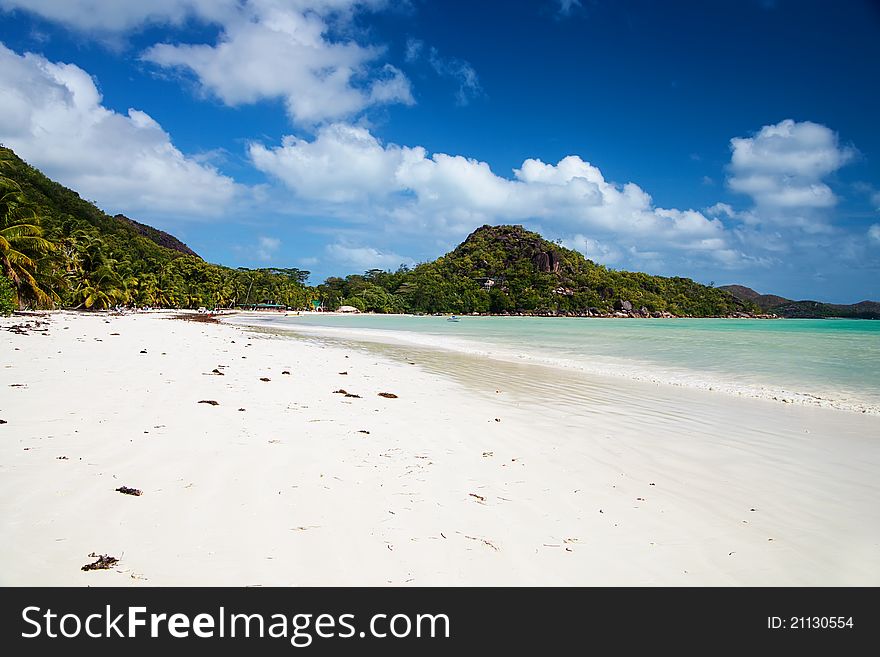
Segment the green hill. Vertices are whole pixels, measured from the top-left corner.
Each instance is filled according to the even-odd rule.
[[[119,215],[110,216],[75,192],[50,179],[23,161],[10,148],[0,147],[0,272],[13,286],[16,305],[34,307],[76,307],[92,309],[108,308],[118,304],[177,308],[224,307],[240,303],[272,302],[299,308],[308,306],[313,293],[303,285],[309,274],[297,269],[233,269],[205,262],[184,244],[169,234]]]
[[[728,291],[738,298],[753,302],[766,312],[776,314],[782,317],[807,319],[814,318],[829,318],[880,319],[880,303],[873,301],[864,301],[854,304],[832,304],[809,300],[794,301],[777,295],[761,294],[750,288],[739,285],[729,285],[718,288]]]
[[[726,291],[699,284],[690,279],[677,277],[668,278],[640,273],[612,270],[588,260],[578,252],[548,241],[522,226],[481,226],[451,252],[433,261],[411,269],[403,268],[394,273],[372,270],[364,275],[330,279],[318,288],[329,305],[352,305],[362,310],[437,313],[515,313],[549,315],[597,315],[617,312],[629,315],[727,316],[739,313],[757,313],[760,309],[750,302],[738,299]]]

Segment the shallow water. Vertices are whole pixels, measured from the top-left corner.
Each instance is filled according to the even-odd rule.
[[[438,348],[510,361],[539,364],[743,395],[880,413],[880,322],[859,320],[599,319],[584,318],[466,317],[455,323],[441,317],[362,315],[348,316],[311,314],[298,316],[237,316],[233,321],[295,331],[299,333]]]

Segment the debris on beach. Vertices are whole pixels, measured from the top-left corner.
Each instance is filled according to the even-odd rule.
[[[57,459],[55,460],[69,460],[67,456],[59,456],[55,458]]]
[[[271,380],[267,377],[260,377],[260,381],[264,382],[268,382]]]
[[[486,499],[485,497],[474,493],[469,493],[469,496],[476,498],[479,502],[484,503],[485,503]]]
[[[197,403],[202,404],[208,404],[214,406],[218,406],[219,404],[220,403],[214,400],[201,400]]]
[[[283,375],[289,375],[291,374],[290,371],[285,370],[280,373]]]
[[[211,371],[210,375],[215,375],[224,376],[225,374],[221,371],[218,369],[216,368]]]
[[[29,331],[35,331],[44,335],[48,335],[48,330],[49,322],[42,322],[38,320],[33,323],[29,322],[13,325],[6,327],[0,327],[12,333],[19,335],[29,335]]]
[[[490,451],[485,451],[482,453],[482,457],[485,458],[494,456],[494,452]]]
[[[358,433],[360,433],[368,435],[370,434],[370,431],[364,430],[359,430]]]
[[[107,555],[98,555],[94,553],[90,553],[88,556],[96,559],[96,561],[82,566],[81,570],[85,571],[98,570],[107,570],[119,563],[119,559],[115,557]]]
[[[495,422],[501,422],[501,419],[499,418],[495,418]]]
[[[239,408],[238,410],[239,412],[243,412],[247,410],[244,408]]]
[[[0,424],[7,424],[8,422],[6,420],[0,419]]]
[[[347,395],[349,394],[345,389],[341,389],[341,388],[332,392],[334,393],[332,394],[340,394]]]
[[[395,399],[399,397],[395,394],[386,392],[381,392],[377,395],[384,398],[393,399]]]
[[[481,538],[467,535],[464,535],[464,537],[471,540],[478,541],[482,543],[496,551],[500,551],[498,547],[493,544],[493,543],[486,539]]]
[[[169,319],[176,320],[195,322],[219,324],[219,320],[217,320],[213,313],[186,314],[179,314],[171,316]]]
[[[143,494],[141,490],[124,486],[122,486],[114,490],[127,495],[137,496],[141,496]]]
[[[346,371],[342,371],[344,372],[339,372],[339,375],[348,375],[348,372]]]
[[[146,354],[148,353],[146,349],[139,351],[140,354]]]
[[[344,397],[351,398],[361,398],[361,396],[356,394],[348,393],[344,395],[346,396]]]

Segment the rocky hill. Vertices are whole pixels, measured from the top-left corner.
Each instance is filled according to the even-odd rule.
[[[200,256],[177,238],[168,233],[131,219],[122,214],[116,214],[113,218],[134,228],[136,232],[150,240],[161,247],[201,259]]]
[[[613,315],[630,316],[726,316],[759,313],[760,309],[751,302],[738,299],[728,292],[700,284],[688,278],[654,276],[643,273],[612,270],[588,260],[580,253],[549,241],[519,225],[485,226],[477,229],[452,251],[434,261],[394,273],[374,271],[365,275],[329,280],[321,289],[327,296],[364,310],[439,313],[476,313],[591,316]]]

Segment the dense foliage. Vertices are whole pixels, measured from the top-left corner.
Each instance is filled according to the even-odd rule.
[[[758,310],[751,302],[736,299],[728,292],[678,277],[669,278],[639,273],[612,270],[592,262],[579,253],[547,241],[519,226],[482,226],[452,252],[436,260],[410,269],[403,266],[395,272],[372,270],[360,275],[329,279],[317,288],[328,307],[351,305],[363,311],[443,313],[498,313],[513,312],[563,314],[608,313],[630,304],[635,309],[692,316],[717,316]]]
[[[44,308],[58,306],[99,309],[122,305],[152,306],[178,308],[225,307],[249,303],[273,303],[298,308],[308,307],[314,293],[304,285],[309,273],[296,269],[233,269],[207,263],[195,256],[161,246],[154,241],[170,238],[166,234],[105,213],[72,191],[51,180],[19,159],[10,149],[0,147],[0,271],[13,284],[17,305]]]
[[[124,305],[182,308],[229,307],[241,304],[268,303],[307,309],[314,299],[320,299],[328,311],[346,304],[367,312],[588,314],[608,312],[619,309],[696,316],[713,316],[758,310],[753,303],[685,278],[669,278],[608,269],[519,226],[482,226],[452,252],[432,262],[391,271],[374,270],[344,278],[331,277],[316,289],[305,286],[309,273],[295,268],[234,269],[206,263],[172,236],[119,215],[114,218],[23,162],[11,150],[0,147],[0,271],[11,283],[19,306],[101,309]]]
[[[4,276],[0,275],[0,316],[6,316],[11,314],[16,308],[16,297],[14,288],[11,282]]]

